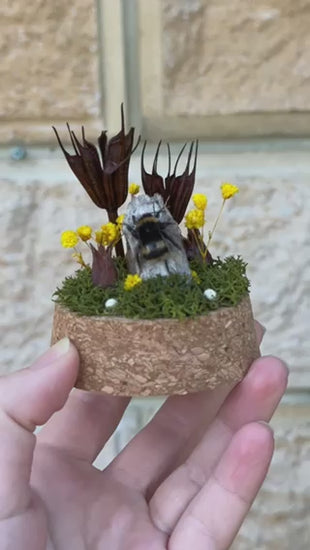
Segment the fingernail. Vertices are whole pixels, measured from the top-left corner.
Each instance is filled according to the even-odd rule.
[[[49,351],[51,351],[58,357],[65,355],[69,350],[70,346],[70,341],[68,337],[65,337],[52,346]]]
[[[51,347],[36,361],[32,367],[33,369],[37,369],[45,367],[51,364],[61,357],[65,355],[69,350],[70,346],[70,342],[69,338],[65,337],[59,341]]]
[[[258,322],[257,323],[259,324],[260,328],[262,331],[263,335],[265,334],[267,329],[266,328],[262,323]]]

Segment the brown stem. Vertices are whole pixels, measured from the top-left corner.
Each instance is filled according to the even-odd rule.
[[[116,254],[119,257],[124,258],[125,254],[124,253],[124,248],[123,246],[122,239],[120,239],[115,246]],[[115,223],[116,223],[117,217],[118,217],[118,213],[117,210],[115,211],[108,211],[108,218],[110,222]]]
[[[198,229],[196,234],[196,229],[194,229],[193,232],[194,236],[199,252],[203,259],[204,259],[203,253],[203,249],[200,248],[201,241],[203,245],[204,244],[199,231]]]

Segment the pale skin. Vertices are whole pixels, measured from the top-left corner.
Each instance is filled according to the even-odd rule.
[[[0,379],[0,550],[190,550],[224,550],[230,547],[265,477],[272,457],[274,445],[273,434],[268,424],[285,390],[287,382],[287,368],[278,358],[266,357],[256,361],[243,381],[236,388],[227,387],[186,396],[170,397],[151,421],[129,444],[103,472],[91,466],[94,460],[116,428],[128,404],[129,399],[73,390],[79,364],[77,350],[65,339],[41,357],[32,367]],[[45,424],[37,438],[33,433],[35,426]],[[262,338],[262,327],[257,325],[258,340]]]

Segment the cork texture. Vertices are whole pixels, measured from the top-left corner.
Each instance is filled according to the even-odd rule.
[[[157,395],[184,394],[213,388],[222,383],[241,381],[252,361],[259,356],[250,299],[246,297],[238,306],[231,308],[224,308],[195,319],[180,320],[133,320],[121,318],[80,316],[57,305],[55,310],[52,339],[52,344],[67,335],[78,349],[80,356],[80,371],[76,386],[86,390],[101,391],[116,395],[144,396]]]

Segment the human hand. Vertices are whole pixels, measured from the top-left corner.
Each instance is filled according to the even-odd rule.
[[[190,548],[222,550],[229,548],[245,517],[265,477],[273,452],[273,438],[271,430],[264,422],[268,422],[285,390],[287,381],[287,369],[279,359],[268,357],[256,360],[244,380],[236,388],[222,388],[190,395],[170,397],[148,425],[141,431],[102,473],[91,465],[118,424],[130,399],[74,390],[69,396],[78,372],[78,353],[67,339],[52,348],[30,368],[0,379],[0,550],[186,550]],[[47,423],[36,438],[32,433],[36,426]],[[259,340],[263,332],[258,324]]]

